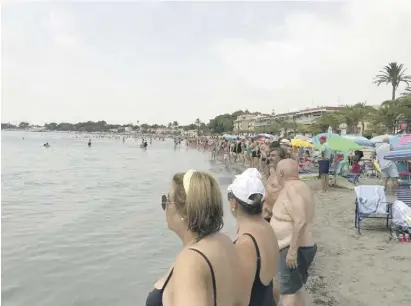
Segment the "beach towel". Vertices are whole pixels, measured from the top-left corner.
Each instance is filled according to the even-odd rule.
[[[410,207],[403,202],[398,200],[396,200],[393,204],[392,210],[393,212],[393,222],[396,226],[407,227],[411,227],[411,207]]]
[[[357,195],[358,206],[360,211],[359,212],[363,214],[387,214],[387,207],[386,198],[383,186],[369,185],[363,185],[355,187],[356,197]]]

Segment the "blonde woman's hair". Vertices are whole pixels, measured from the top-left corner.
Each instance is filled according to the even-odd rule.
[[[173,176],[174,190],[174,200],[177,210],[183,218],[187,219],[188,225],[188,229],[193,232],[198,234],[199,238],[200,239],[206,236],[219,231],[223,226],[223,203],[220,189],[215,179],[210,175],[204,172],[194,171],[189,182],[188,194],[184,187],[184,177],[185,173],[178,173]]]

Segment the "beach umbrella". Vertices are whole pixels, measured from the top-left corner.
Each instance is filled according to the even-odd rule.
[[[388,154],[384,156],[384,159],[396,161],[407,161],[411,160],[411,149],[407,150],[395,151],[392,151]]]
[[[223,137],[224,139],[229,140],[236,140],[237,138],[237,136],[226,134],[224,134]]]
[[[402,135],[399,139],[397,145],[398,146],[406,145],[407,144],[411,142],[411,135],[407,134],[406,135]]]
[[[307,141],[299,139],[292,139],[291,142],[292,146],[303,147],[303,148],[312,147],[312,144]]]
[[[390,141],[391,144],[391,139],[395,138],[395,135],[378,135],[380,136],[376,136],[370,139],[371,142],[375,144],[376,143],[382,143],[384,139],[388,137]]]
[[[303,135],[297,135],[293,138],[296,139],[312,142],[310,141],[312,141],[310,137]]]
[[[312,139],[312,143],[314,144],[318,144],[320,143],[319,139],[321,138],[319,137],[325,136],[327,139],[327,141],[332,138],[335,137],[341,137],[340,135],[333,133],[320,133],[322,134],[315,135]]]
[[[398,147],[398,145],[391,150],[393,151],[398,151],[411,150],[411,142],[410,144],[400,145]]]
[[[257,136],[266,138],[270,139],[274,138],[274,136],[270,134],[262,133],[264,134],[258,134]]]
[[[357,144],[353,141],[349,139],[339,136],[337,137],[335,136],[328,139],[327,138],[327,142],[331,150],[336,151],[340,151],[344,152],[356,150],[361,150],[362,148],[361,146]],[[321,145],[317,144],[313,147],[320,148],[321,148]]]
[[[366,138],[362,136],[356,135],[346,134],[348,135],[342,135],[342,137],[349,139],[353,141],[357,144],[364,147],[374,147],[374,143],[369,140]]]

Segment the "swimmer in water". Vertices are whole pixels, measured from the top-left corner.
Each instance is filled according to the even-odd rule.
[[[91,139],[89,139],[88,146],[91,147]]]
[[[43,145],[45,147],[50,147],[49,143],[48,142]]]

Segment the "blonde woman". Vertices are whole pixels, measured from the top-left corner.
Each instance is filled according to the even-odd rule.
[[[168,226],[182,240],[183,248],[177,256],[174,264],[163,278],[156,282],[146,301],[146,306],[226,306],[241,305],[241,299],[238,268],[239,262],[234,246],[229,238],[220,232],[223,225],[223,207],[221,193],[218,185],[214,178],[206,173],[191,170],[187,172],[174,175],[169,193],[162,197],[162,207],[165,212]]]
[[[228,197],[233,215],[237,219],[238,231],[235,243],[236,249],[240,259],[241,277],[241,290],[243,294],[243,299],[247,302],[243,305],[256,306],[271,306],[275,305],[273,290],[273,278],[275,277],[279,260],[279,249],[277,240],[270,224],[265,221],[262,215],[263,204],[265,196],[265,189],[261,179],[261,175],[256,168],[250,168],[237,177],[228,188]]]

